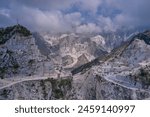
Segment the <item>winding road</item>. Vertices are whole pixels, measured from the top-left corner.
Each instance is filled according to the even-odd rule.
[[[2,80],[1,78],[0,82],[4,84],[4,85],[0,87],[0,91],[1,90],[5,88],[7,88],[16,84],[28,81],[32,81],[43,80],[49,79],[50,77],[54,79],[57,79],[57,75],[50,75],[46,76],[34,76],[19,78],[13,78],[13,80],[8,81],[10,80]],[[62,79],[68,78],[70,76],[63,76]]]

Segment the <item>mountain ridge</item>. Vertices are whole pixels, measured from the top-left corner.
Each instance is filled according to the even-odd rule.
[[[150,96],[150,85],[149,81],[150,79],[149,75],[150,67],[150,46],[149,42],[150,38],[150,32],[148,31],[142,33],[134,34],[127,39],[121,37],[116,35],[111,35],[113,40],[109,40],[102,36],[98,35],[87,36],[87,35],[68,34],[64,34],[56,35],[35,33],[27,35],[23,35],[24,31],[19,33],[17,29],[11,37],[6,38],[6,42],[0,45],[0,99],[88,99],[148,99]],[[122,39],[118,42],[117,44],[117,39]],[[112,47],[116,47],[113,50]],[[8,32],[11,34],[11,31]]]

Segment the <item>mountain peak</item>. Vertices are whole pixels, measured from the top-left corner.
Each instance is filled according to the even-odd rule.
[[[147,30],[143,33],[145,34],[149,36],[150,36],[150,30]]]
[[[150,31],[148,30],[142,33],[140,33],[134,36],[133,39],[139,39],[145,41],[145,43],[150,45]]]
[[[30,36],[31,34],[31,32],[25,27],[19,24],[15,25],[12,27],[12,28],[18,33],[24,36]]]
[[[30,36],[31,34],[31,32],[25,27],[19,24],[16,25],[4,28],[0,28],[0,44],[3,44],[8,40],[15,34],[16,34],[16,33],[21,35],[24,36]]]

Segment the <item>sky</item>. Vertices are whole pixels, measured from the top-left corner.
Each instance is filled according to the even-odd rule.
[[[150,8],[150,0],[0,0],[0,27],[8,26],[16,24],[18,19],[19,23],[29,28],[30,30],[35,31],[59,32],[69,32],[86,33],[109,32],[115,32],[119,30],[125,30],[139,28],[143,28],[147,29],[150,28],[150,12],[149,14]]]

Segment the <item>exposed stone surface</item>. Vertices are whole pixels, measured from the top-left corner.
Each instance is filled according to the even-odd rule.
[[[17,26],[10,27],[5,29],[0,29],[0,99],[70,99],[98,100],[114,99],[117,100],[147,99],[150,98],[150,32],[148,31],[135,35],[131,37],[127,40],[113,44],[118,41],[116,40],[114,35],[112,43],[100,35],[94,36],[85,36],[72,33],[70,34],[64,34],[52,36],[47,34],[42,36],[36,32],[33,36],[24,26],[17,25]],[[114,45],[120,45],[113,49]]]

